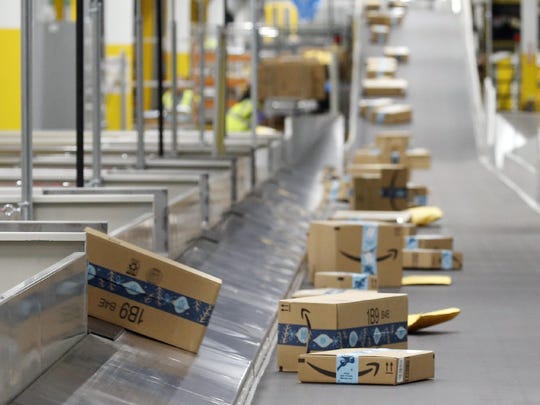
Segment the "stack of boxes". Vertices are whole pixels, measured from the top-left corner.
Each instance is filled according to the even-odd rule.
[[[407,350],[408,319],[408,296],[398,292],[402,285],[403,269],[432,270],[462,269],[463,255],[455,250],[453,238],[449,236],[417,234],[417,227],[409,221],[415,220],[417,207],[427,205],[428,187],[410,182],[414,170],[431,168],[431,154],[427,149],[411,148],[412,134],[407,131],[385,131],[377,134],[373,143],[357,150],[342,177],[327,171],[325,181],[325,198],[335,204],[349,203],[349,210],[337,210],[327,219],[312,221],[308,235],[308,278],[316,289],[298,291],[294,298],[282,300],[279,305],[277,362],[280,371],[297,371],[300,381],[360,384],[398,384],[434,377],[434,355],[433,351]],[[405,47],[386,47],[382,58],[368,58],[366,65],[366,78],[363,82],[363,94],[368,97],[360,102],[360,114],[373,124],[408,123],[412,118],[412,108],[406,104],[396,104],[391,97],[407,95],[407,82],[397,77],[398,64],[409,60],[409,52]],[[365,6],[373,42],[379,44],[387,42],[391,27],[401,24],[405,10],[402,6],[383,13],[378,0],[370,0]],[[375,370],[384,366],[386,373],[378,374]],[[377,291],[391,289],[392,293]]]

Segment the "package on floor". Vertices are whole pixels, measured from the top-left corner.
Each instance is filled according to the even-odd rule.
[[[327,67],[315,59],[307,58],[296,56],[282,56],[275,58],[262,59],[258,71],[258,90],[260,99],[277,98],[310,99],[322,100],[326,98],[325,85],[327,78]]]
[[[362,81],[363,95],[367,97],[405,96],[407,92],[408,85],[406,80],[397,78],[376,78],[372,79],[365,79]]]
[[[405,46],[388,46],[383,49],[383,54],[387,57],[391,57],[395,58],[398,62],[403,63],[407,63],[409,60],[409,48]]]
[[[394,211],[401,211],[407,209],[409,205],[407,191],[408,173],[408,169],[404,168],[398,168],[394,169],[382,169],[379,174],[365,174],[353,177],[352,185],[351,210],[357,210]]]
[[[87,228],[88,286],[88,311],[90,315],[146,336],[192,352],[197,352],[203,338],[221,287],[221,280],[197,270],[115,238]]]
[[[320,352],[301,354],[298,359],[298,377],[300,382],[350,384],[396,385],[434,378],[435,356],[434,351],[418,350],[407,350],[376,348],[374,349],[342,349]]]
[[[314,351],[320,351],[347,348],[385,347],[407,349],[408,298],[406,294],[398,294],[380,293],[372,291],[349,290],[342,293],[283,300],[279,301],[278,322],[277,362],[280,371],[297,371],[299,355]]]
[[[384,45],[388,42],[390,31],[389,27],[386,25],[375,24],[370,26],[370,40],[372,44]]]
[[[414,148],[406,150],[406,162],[403,162],[412,169],[431,169],[431,153],[427,149],[421,148]]]
[[[378,290],[378,280],[376,276],[365,273],[356,273],[336,271],[332,271],[328,272],[324,271],[325,272],[316,272],[314,276],[314,288],[354,289],[363,290]]]
[[[364,9],[367,11],[378,11],[381,7],[381,1],[379,0],[366,0],[364,3]]]
[[[387,77],[395,77],[397,70],[398,64],[395,58],[381,57],[369,57],[366,61],[366,75],[368,78]]]
[[[408,180],[409,176],[409,172],[407,168],[403,165],[399,164],[387,163],[378,163],[374,164],[354,164],[350,165],[347,169],[347,174],[352,178],[363,175],[381,175],[384,170],[404,170],[406,174]]]
[[[429,189],[425,186],[408,183],[407,187],[409,206],[410,207],[427,206],[428,202]]]
[[[350,181],[347,176],[344,178],[336,178],[323,181],[323,199],[326,201],[341,201],[345,202],[349,201],[351,193],[351,186]]]
[[[368,11],[366,14],[366,18],[368,23],[370,26],[375,25],[383,25],[389,27],[392,25],[392,21],[391,17],[389,13],[378,11]]]
[[[308,259],[309,279],[313,282],[316,273],[326,271],[343,271],[353,273],[360,273],[377,276],[378,280],[378,287],[401,287],[402,269],[401,251],[403,247],[404,228],[398,224],[369,222],[323,220],[323,221],[311,221],[308,233]]]
[[[463,263],[463,253],[447,249],[403,249],[403,268],[408,269],[442,270],[457,270],[462,269]]]
[[[370,119],[371,122],[379,124],[396,124],[407,123],[411,122],[413,113],[412,112],[412,107],[407,104],[395,104],[388,106],[380,107],[371,112]]]
[[[428,249],[449,250],[453,250],[453,237],[444,235],[409,235],[405,237],[404,249],[412,250],[419,249]]]

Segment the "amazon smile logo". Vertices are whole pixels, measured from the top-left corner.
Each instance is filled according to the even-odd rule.
[[[374,378],[377,375],[380,367],[379,363],[375,362],[370,362],[366,364],[367,368],[358,372],[358,378],[368,374],[373,373]],[[336,371],[332,371],[326,370],[313,364],[308,361],[307,363],[310,367],[316,371],[321,374],[335,379],[337,375]]]
[[[396,249],[389,249],[387,254],[377,257],[377,262],[380,262],[388,260],[396,260],[398,254],[398,250]],[[359,256],[355,256],[347,253],[340,250],[339,252],[344,256],[351,260],[361,263],[363,259]]]

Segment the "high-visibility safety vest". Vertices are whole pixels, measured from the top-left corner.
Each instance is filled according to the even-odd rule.
[[[249,131],[251,127],[251,118],[253,111],[252,104],[250,99],[246,99],[233,105],[228,111],[226,115],[226,128],[227,132],[242,132]]]

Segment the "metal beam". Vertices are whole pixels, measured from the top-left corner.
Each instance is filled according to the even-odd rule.
[[[76,23],[76,181],[77,187],[84,187],[84,0],[76,0],[76,7],[77,18]]]
[[[33,185],[32,170],[32,107],[33,103],[32,96],[32,57],[33,45],[33,1],[21,1],[21,25],[22,29],[21,36],[21,66],[22,70],[21,75],[21,133],[22,151],[21,161],[22,165],[21,169],[22,173],[21,206],[23,219],[28,220],[32,219],[33,208],[32,205],[32,189]]]

